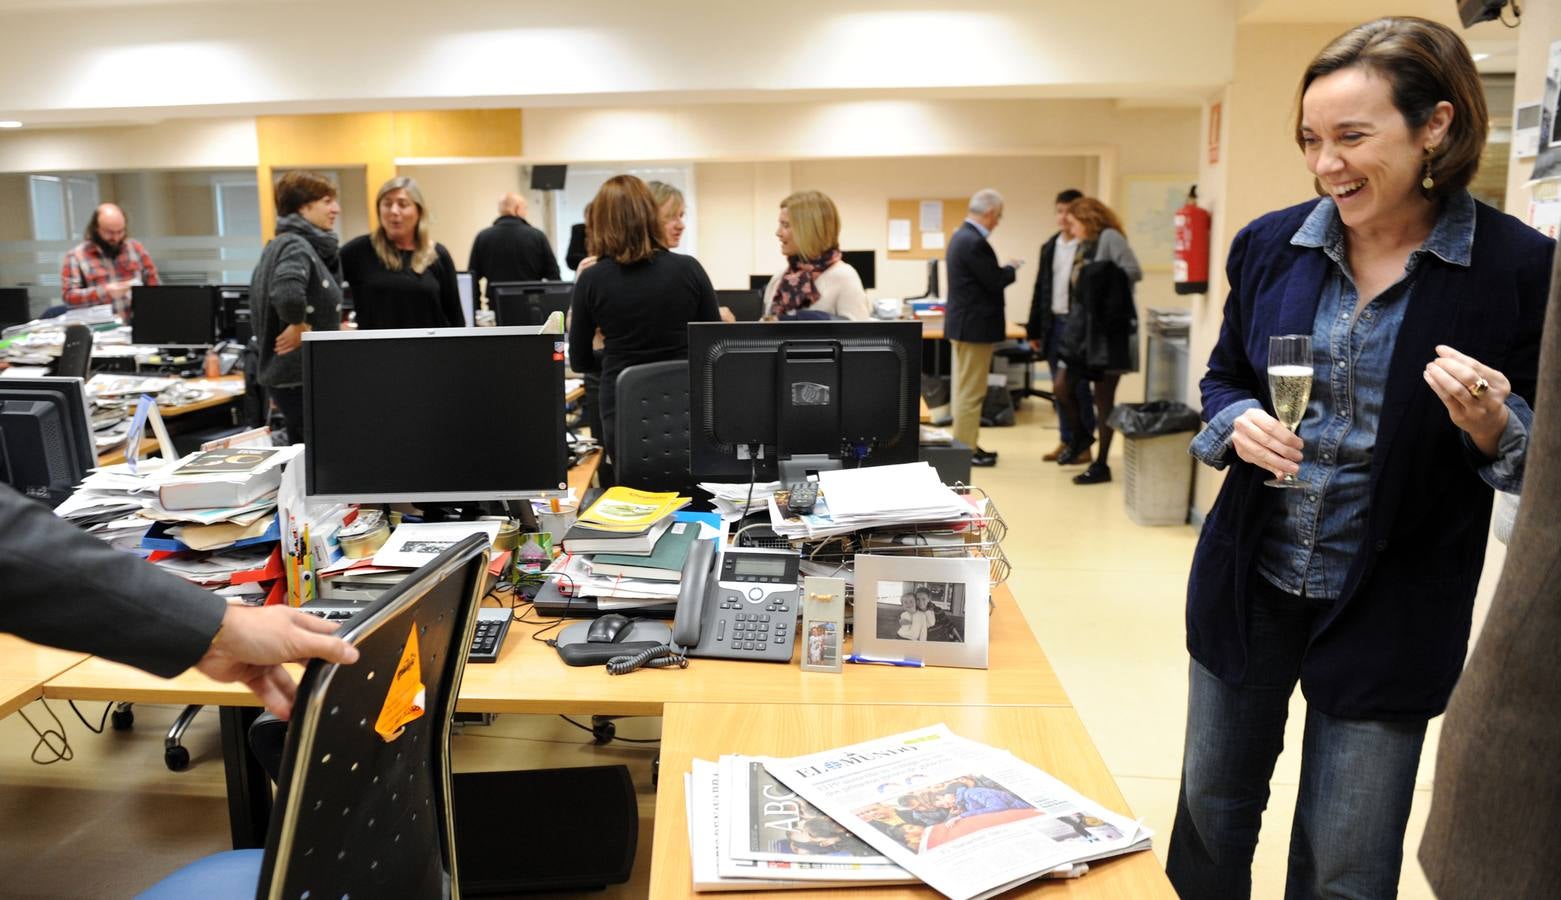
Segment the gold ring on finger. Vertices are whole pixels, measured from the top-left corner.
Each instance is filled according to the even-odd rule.
[[[1472,397],[1478,398],[1485,394],[1489,389],[1490,385],[1488,381],[1482,377],[1477,376],[1476,380],[1472,385],[1467,388]]]

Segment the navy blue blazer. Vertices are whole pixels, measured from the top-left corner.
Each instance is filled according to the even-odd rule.
[[[1468,269],[1426,256],[1392,354],[1373,462],[1366,536],[1334,608],[1317,622],[1301,665],[1301,685],[1309,702],[1325,713],[1344,718],[1424,719],[1441,713],[1462,668],[1470,631],[1472,606],[1484,558],[1493,492],[1475,473],[1480,462],[1421,375],[1439,343],[1449,345],[1504,373],[1532,407],[1554,242],[1518,220],[1479,203]],[[1220,334],[1201,385],[1205,421],[1235,401],[1256,398],[1272,413],[1265,374],[1270,335],[1310,332],[1331,261],[1319,249],[1293,246],[1289,241],[1315,206],[1316,200],[1258,218],[1235,237],[1226,266],[1230,289]],[[1186,643],[1193,657],[1223,680],[1240,684],[1247,670],[1247,588],[1265,516],[1278,509],[1274,490],[1261,485],[1270,473],[1238,459],[1231,450],[1232,465],[1200,535],[1189,578]]]
[[[996,343],[1004,340],[1006,334],[1004,288],[1015,281],[1016,272],[1013,266],[999,266],[995,252],[985,237],[967,220],[951,236],[946,251],[948,289],[944,332],[947,339],[980,343]]]

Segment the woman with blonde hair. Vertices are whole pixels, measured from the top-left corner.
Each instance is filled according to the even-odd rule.
[[[804,309],[827,316],[851,319],[867,319],[869,307],[859,274],[848,264],[842,261],[839,246],[840,219],[836,206],[828,196],[818,191],[806,190],[793,193],[781,201],[776,234],[788,263],[788,267],[771,278],[764,291],[764,304],[769,318],[797,317]]]
[[[465,326],[453,260],[443,245],[434,242],[430,236],[426,204],[415,180],[400,175],[385,182],[378,191],[376,205],[379,225],[372,233],[353,239],[341,249],[342,272],[350,288],[358,327],[368,329]]]
[[[615,449],[616,383],[619,374],[631,365],[686,358],[688,322],[719,320],[715,293],[706,272],[694,257],[671,253],[666,246],[659,212],[647,184],[633,175],[619,175],[604,183],[587,209],[586,224],[596,262],[578,276],[572,300],[569,327],[569,356],[576,366],[599,366],[602,439],[610,457]],[[592,352],[592,339],[600,329],[603,344],[599,359]]]
[[[1118,216],[1097,198],[1085,197],[1072,201],[1065,216],[1065,226],[1071,237],[1079,242],[1070,279],[1070,312],[1058,347],[1059,367],[1054,397],[1074,439],[1056,460],[1061,465],[1091,462],[1086,470],[1073,478],[1075,484],[1093,484],[1112,480],[1107,460],[1114,432],[1105,422],[1114,404],[1115,393],[1121,374],[1137,370],[1137,319],[1133,298],[1133,285],[1143,278],[1141,267],[1127,242]],[[1085,427],[1073,384],[1075,379],[1087,378],[1094,386],[1095,428],[1099,436],[1099,454],[1090,462],[1090,446],[1096,437]]]
[[[677,249],[680,245],[682,235],[685,229],[686,202],[682,191],[674,185],[654,180],[647,183],[657,209],[664,244],[669,249]]]

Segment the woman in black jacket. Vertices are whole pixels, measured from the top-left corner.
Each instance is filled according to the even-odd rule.
[[[336,186],[313,172],[295,171],[282,176],[276,187],[276,236],[266,246],[251,278],[250,297],[251,318],[259,346],[258,378],[283,416],[290,442],[303,442],[303,374],[300,347],[303,333],[310,330],[335,330],[340,329],[342,292],[337,236],[332,229],[340,212]]]
[[[595,366],[591,341],[599,328],[605,341],[600,358],[600,404],[603,429],[602,442],[612,457],[616,416],[616,379],[622,371],[632,365],[687,357],[687,324],[692,321],[720,321],[715,292],[703,267],[692,257],[668,252],[658,211],[648,186],[636,176],[620,175],[606,181],[587,209],[587,229],[597,262],[578,276],[573,297],[569,328],[569,350],[574,366]]]
[[[376,204],[379,226],[373,233],[353,239],[341,251],[343,273],[352,292],[357,325],[364,329],[462,327],[466,324],[456,279],[456,268],[446,247],[433,241],[429,232],[425,201],[415,181],[408,177],[396,177],[386,181],[377,194]]]

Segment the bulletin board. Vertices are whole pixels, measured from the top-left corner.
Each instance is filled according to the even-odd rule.
[[[889,200],[887,206],[886,236],[887,260],[903,260],[940,259],[944,257],[947,241],[963,222],[968,213],[969,197],[948,199],[929,198]],[[924,203],[929,206],[928,213],[936,209],[939,227],[933,233],[941,235],[941,242],[937,237],[927,241],[923,226]],[[897,249],[896,232],[897,227],[903,239],[905,226],[908,222],[909,234],[909,249]],[[930,204],[940,204],[936,208]]]

